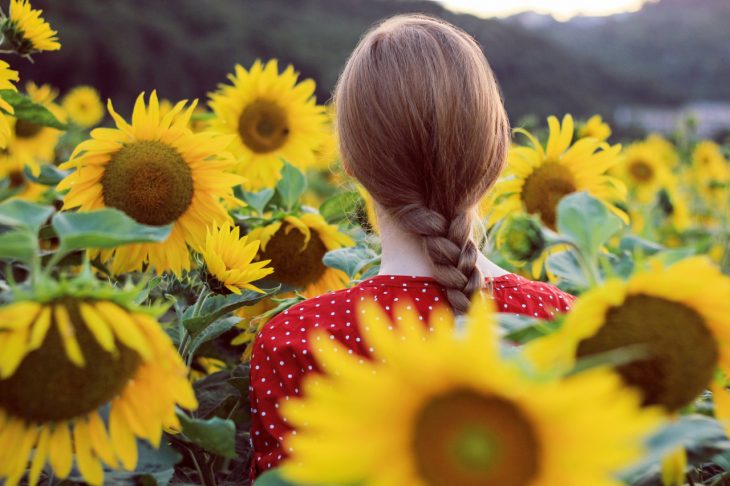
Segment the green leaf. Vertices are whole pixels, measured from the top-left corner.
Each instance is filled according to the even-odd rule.
[[[13,116],[18,119],[39,125],[55,128],[61,130],[67,130],[67,125],[61,122],[45,107],[32,101],[27,95],[11,90],[0,90],[0,97],[8,103],[14,108]]]
[[[269,296],[279,292],[280,286],[269,289],[262,289],[265,293],[260,293],[252,291],[243,291],[241,295],[232,294],[228,295],[218,295],[208,298],[203,304],[199,310],[197,316],[193,316],[194,306],[188,307],[183,314],[183,324],[190,334],[195,337],[205,329],[209,325],[224,315],[241,307],[252,305]]]
[[[610,211],[604,203],[585,192],[581,192],[568,195],[562,199],[558,205],[557,214],[557,227],[560,234],[568,238],[578,246],[584,254],[590,256],[597,255],[600,248],[617,232],[622,228],[623,223],[621,219]]]
[[[276,191],[284,208],[288,210],[292,209],[296,204],[306,189],[307,185],[306,179],[303,173],[286,161],[281,171],[282,178],[277,182]]]
[[[138,461],[134,471],[115,470],[105,469],[104,480],[104,486],[153,485],[164,486],[169,484],[175,472],[175,465],[183,458],[180,454],[163,440],[159,449],[153,449],[146,441],[138,440],[137,444],[138,452]],[[80,474],[74,474],[69,478],[81,484],[85,484]]]
[[[27,229],[24,228],[10,231],[0,234],[0,259],[17,260],[28,263],[32,261],[38,250],[38,245],[36,237]]]
[[[261,216],[264,212],[266,207],[276,192],[273,189],[267,188],[257,192],[243,192],[243,198],[248,205],[252,208]]]
[[[235,447],[235,435],[236,429],[233,421],[214,417],[206,420],[193,418],[178,410],[177,415],[182,426],[182,432],[187,439],[192,443],[212,453],[229,458],[233,458],[236,456]]]
[[[546,321],[526,316],[509,313],[499,313],[497,316],[499,324],[505,333],[503,339],[507,341],[523,344],[535,339],[549,334],[559,327],[560,323],[559,319],[552,321]]]
[[[548,256],[546,263],[546,268],[552,273],[560,279],[560,287],[575,292],[583,291],[591,286],[577,259],[574,251],[563,251]]]
[[[170,233],[172,225],[157,227],[140,224],[119,210],[109,208],[101,210],[88,212],[62,212],[55,215],[52,220],[52,225],[61,241],[61,249],[65,251],[84,248],[112,248],[127,244],[149,242],[161,242],[166,240]]]
[[[377,262],[379,257],[374,251],[368,248],[360,247],[350,247],[333,250],[326,253],[323,258],[324,264],[332,268],[344,271],[350,279],[354,279],[360,271],[370,264]]]
[[[319,209],[320,213],[328,223],[336,223],[348,219],[356,210],[361,198],[356,191],[349,191],[335,194],[323,202]]]
[[[49,217],[54,213],[55,209],[51,206],[45,206],[17,199],[4,202],[0,205],[0,224],[8,226],[25,228],[34,234],[37,234],[40,228]]]
[[[267,471],[259,476],[255,483],[256,486],[297,486],[296,483],[292,483],[284,479],[281,474],[278,468],[274,468]]]
[[[36,183],[49,186],[55,186],[68,175],[71,171],[64,171],[57,168],[57,167],[50,164],[42,164],[41,167],[40,172],[37,176],[33,174],[29,166],[24,166],[24,175],[30,180]]]
[[[189,354],[194,354],[201,345],[218,337],[234,327],[241,321],[240,317],[233,316],[226,318],[217,320],[204,328],[193,340],[191,343]]]

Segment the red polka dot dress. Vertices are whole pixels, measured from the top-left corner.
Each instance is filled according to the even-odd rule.
[[[425,324],[431,311],[446,302],[446,291],[434,279],[426,277],[395,276],[381,275],[367,280],[352,288],[329,293],[305,301],[280,314],[265,325],[254,344],[250,372],[251,435],[254,451],[250,474],[252,479],[276,465],[287,456],[281,442],[287,433],[296,433],[278,413],[278,402],[300,394],[301,380],[307,373],[318,370],[307,339],[308,332],[313,328],[326,329],[333,340],[337,340],[349,348],[351,354],[359,355],[366,359],[369,354],[358,332],[356,305],[367,299],[377,301],[389,313],[397,302],[408,302],[416,308]],[[548,284],[530,281],[514,274],[506,274],[492,280],[494,298],[500,312],[513,313],[546,319],[558,312],[567,312],[575,298]]]

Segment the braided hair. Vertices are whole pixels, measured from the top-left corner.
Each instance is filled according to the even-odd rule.
[[[466,312],[472,294],[483,287],[484,279],[477,265],[479,251],[473,236],[476,206],[498,177],[504,165],[509,141],[509,123],[495,78],[478,44],[468,34],[443,20],[421,15],[400,15],[378,24],[363,37],[348,61],[335,90],[338,139],[344,162],[350,171],[402,228],[420,237],[433,266],[435,279],[446,288],[449,302],[457,313]]]

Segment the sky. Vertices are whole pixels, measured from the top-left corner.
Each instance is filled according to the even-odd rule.
[[[637,11],[645,0],[501,0],[438,0],[446,7],[459,12],[466,12],[485,17],[504,16],[526,11],[532,11],[551,14],[559,20],[566,20],[576,15],[608,15],[622,12]]]

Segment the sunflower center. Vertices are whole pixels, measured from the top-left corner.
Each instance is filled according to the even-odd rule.
[[[66,299],[55,303],[66,307],[86,363],[85,367],[77,367],[67,357],[54,317],[42,346],[27,355],[13,375],[4,380],[0,380],[0,408],[15,416],[34,422],[63,421],[89,413],[112,399],[122,391],[141,363],[141,359],[137,353],[116,341],[117,355],[109,354],[100,346],[83,321],[76,300]]]
[[[265,250],[261,255],[261,259],[271,259],[270,266],[274,268],[274,278],[284,284],[302,288],[317,281],[326,272],[327,268],[322,261],[327,249],[316,231],[311,231],[311,238],[303,250],[305,236],[299,231],[293,228],[287,234],[283,225],[270,239]]]
[[[564,196],[577,190],[576,182],[570,169],[556,162],[548,162],[536,169],[525,181],[522,193],[522,199],[529,214],[539,214],[544,224],[550,228],[555,230],[558,203]]]
[[[422,480],[429,485],[459,484],[464,486],[492,484],[515,486],[530,484],[539,471],[540,445],[532,423],[513,402],[499,397],[482,395],[470,390],[464,389],[450,392],[433,399],[424,406],[415,421],[413,443],[416,465]]]
[[[9,182],[9,187],[14,189],[25,185],[25,177],[22,171],[16,171],[9,172],[8,176]]]
[[[140,141],[126,146],[113,155],[105,170],[101,180],[104,201],[107,206],[119,209],[140,223],[156,226],[162,226],[172,223],[185,213],[192,201],[194,190],[194,184],[191,170],[183,158],[173,147],[158,141]]]
[[[707,387],[713,377],[719,358],[717,345],[702,316],[685,305],[656,297],[641,294],[628,297],[621,306],[610,308],[606,315],[604,324],[595,336],[580,342],[577,353],[579,357],[605,352],[633,345],[641,345],[649,355],[645,358],[617,367],[624,381],[642,391],[645,405],[662,405],[670,411],[675,411],[688,404]]]
[[[654,174],[654,170],[651,165],[647,163],[642,160],[637,160],[632,162],[629,166],[629,172],[636,181],[644,183],[649,181],[653,179]]]
[[[39,134],[43,128],[42,126],[22,119],[17,119],[15,126],[15,135],[19,138],[32,138]]]
[[[272,152],[280,148],[286,143],[290,131],[286,112],[276,103],[265,100],[257,100],[247,106],[240,115],[238,130],[245,145],[255,153],[265,153]]]

